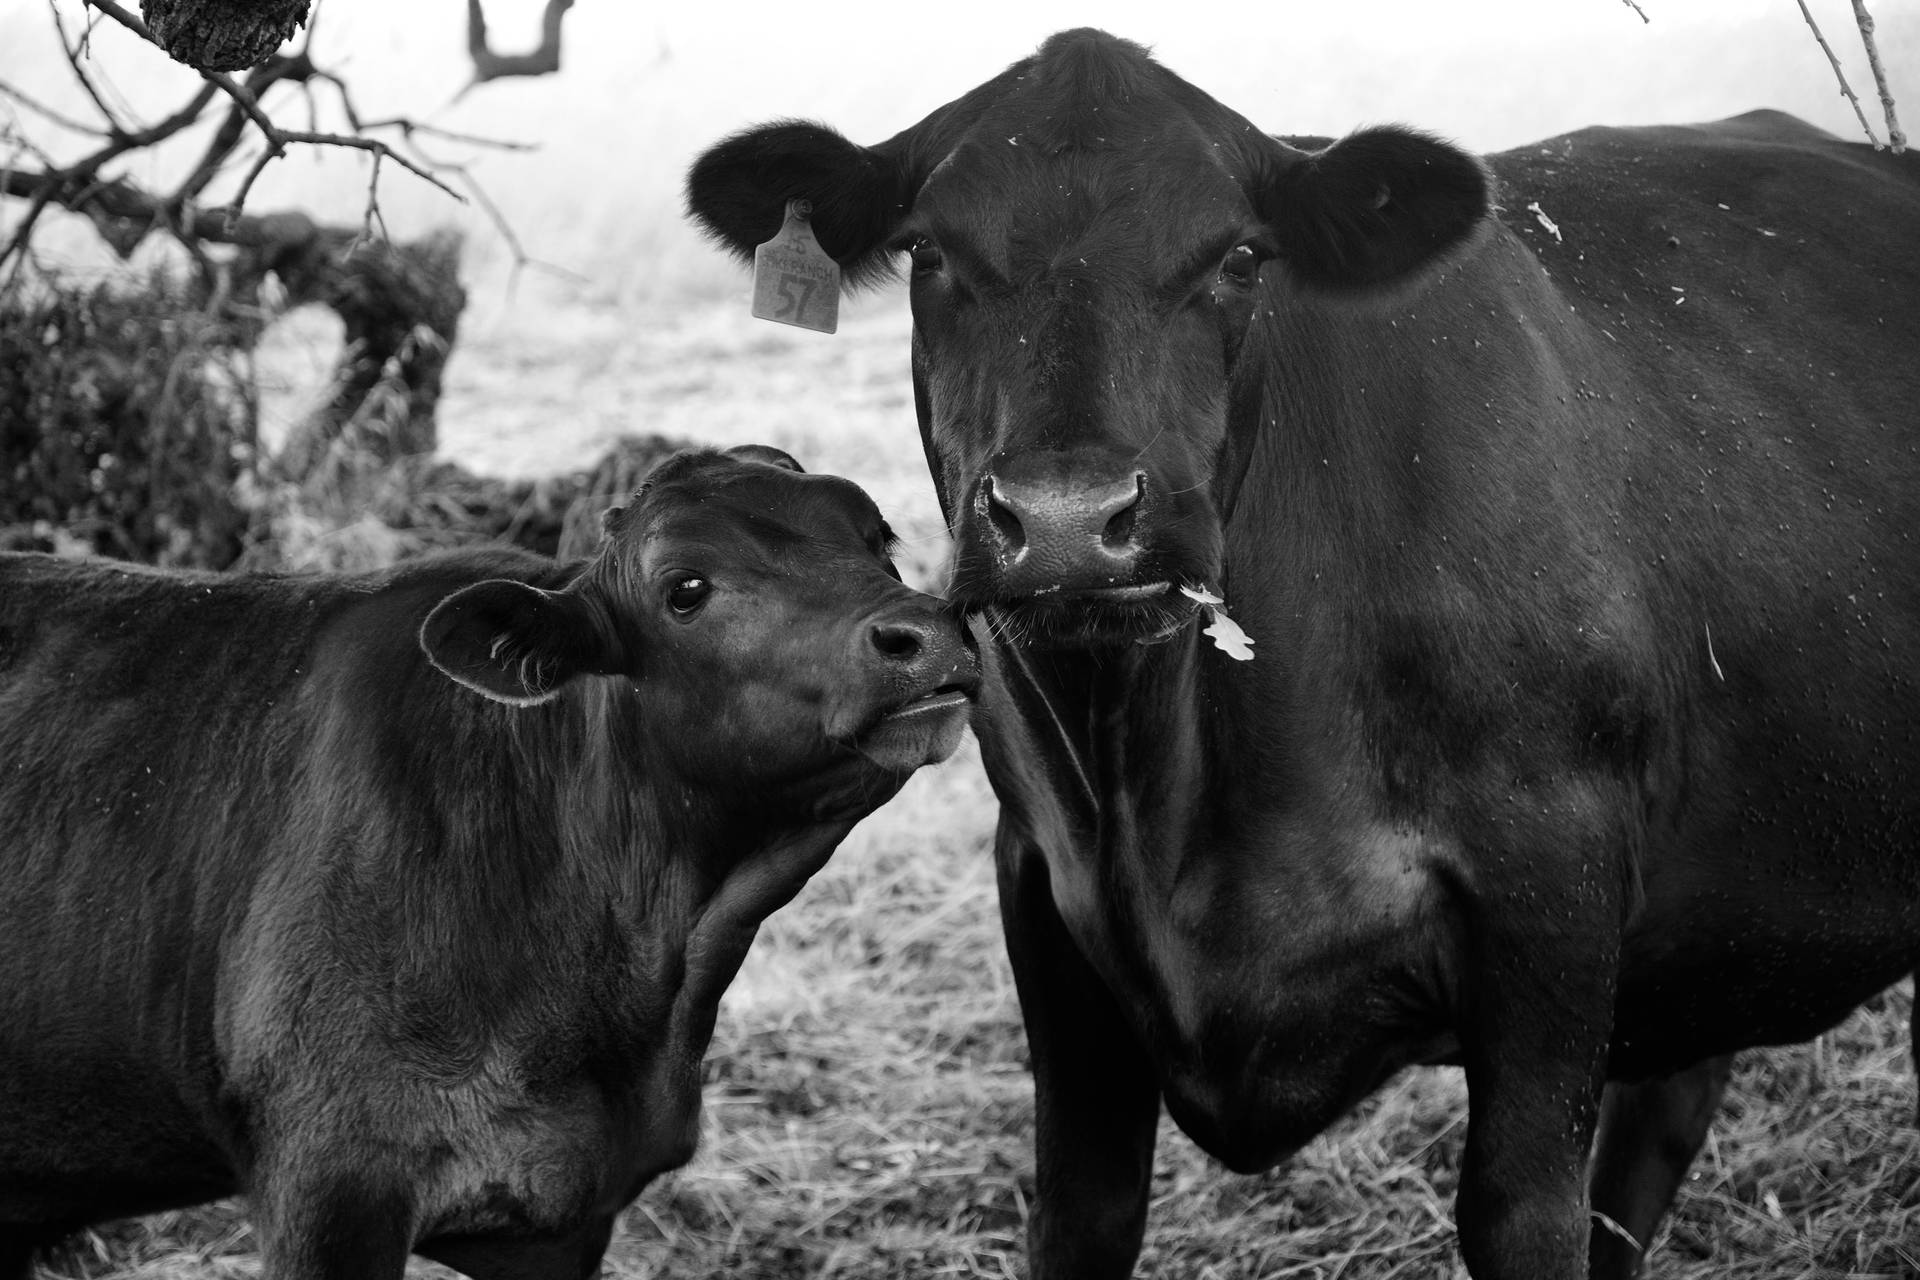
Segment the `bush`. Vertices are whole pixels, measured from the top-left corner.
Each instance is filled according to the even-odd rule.
[[[44,286],[0,306],[0,549],[88,552],[164,565],[221,568],[233,563],[243,550],[250,517],[236,495],[235,482],[253,466],[255,415],[243,379],[233,376],[223,326],[166,276],[154,275],[133,290]]]
[[[271,570],[354,570],[381,567],[420,552],[504,540],[548,555],[585,556],[598,544],[602,511],[627,499],[653,464],[684,444],[656,435],[624,436],[592,467],[531,481],[477,476],[454,463],[419,454],[393,459],[376,417],[412,412],[404,384],[367,395],[366,428],[356,420],[316,456],[308,474],[290,476],[257,458],[257,400],[241,345],[251,331],[199,306],[177,282],[157,273],[133,288],[43,286],[34,298],[0,305],[0,535],[0,549],[104,555],[166,566]]]

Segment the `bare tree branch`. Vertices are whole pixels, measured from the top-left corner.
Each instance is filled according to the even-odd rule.
[[[1898,121],[1895,105],[1874,36],[1874,22],[1866,7],[1864,0],[1852,0],[1856,20],[1876,83],[1889,132],[1889,142],[1894,154],[1902,154],[1906,148],[1906,136]]]
[[[202,71],[202,76],[228,96],[261,133],[268,150],[248,176],[231,208],[231,216],[237,216],[254,179],[270,160],[280,157],[291,142],[363,150],[381,159],[390,159],[463,204],[467,199],[431,173],[417,165],[379,139],[334,133],[282,130],[265,113],[252,89],[221,72]],[[113,0],[85,0],[88,4],[148,41],[154,40],[153,33],[135,16]],[[304,55],[298,55],[288,63],[297,64]],[[268,76],[264,83],[271,83],[278,77]]]
[[[248,215],[244,208],[260,175],[293,144],[337,146],[366,151],[371,158],[359,233],[339,232],[347,253],[386,228],[377,185],[388,158],[463,203],[469,198],[437,176],[442,169],[478,202],[511,251],[516,272],[524,266],[560,271],[529,257],[503,215],[468,169],[425,154],[417,144],[428,137],[509,151],[533,150],[528,144],[457,133],[403,117],[363,120],[346,79],[316,65],[310,53],[314,23],[297,51],[269,58],[241,77],[203,70],[204,83],[189,101],[155,125],[130,128],[82,63],[92,28],[76,42],[54,10],[54,20],[73,73],[86,89],[106,127],[57,116],[4,83],[0,92],[54,119],[58,125],[104,140],[92,152],[64,166],[32,148],[38,171],[8,165],[0,174],[0,195],[30,202],[0,253],[0,263],[19,270],[36,223],[50,207],[84,215],[116,252],[125,258],[155,229],[164,228],[200,258],[200,242],[253,246],[316,233],[306,215]],[[156,193],[106,171],[114,160],[177,135],[207,116],[208,108],[224,95],[226,112],[188,175],[173,193]],[[560,19],[573,0],[549,0],[542,50],[521,58],[486,57],[485,75],[533,74],[533,66],[558,67]],[[296,131],[278,126],[261,103],[266,94],[283,81],[303,88],[311,127]],[[121,0],[83,0],[94,13],[152,44],[155,32]],[[351,132],[334,134],[320,128],[315,83],[331,85]],[[225,208],[203,208],[199,200],[217,178],[244,160],[245,168]],[[400,133],[392,145],[369,134],[389,130]],[[257,153],[247,140],[256,133],[260,141]],[[484,50],[484,16],[477,31]],[[289,216],[302,225],[289,232]]]
[[[1806,0],[1798,0],[1803,15],[1821,48],[1828,58],[1840,86],[1840,91],[1852,104],[1864,131],[1875,149],[1880,150],[1883,145],[1875,134],[1856,95],[1845,77],[1839,61],[1824,38],[1807,5]]]
[[[220,172],[240,142],[251,116],[239,102],[234,102],[214,135],[201,159],[176,193],[175,199],[182,203],[195,199]],[[290,57],[274,57],[249,72],[242,85],[256,100],[271,86],[283,80],[305,83],[310,77],[319,74],[304,51]]]
[[[1650,24],[1650,19],[1635,0],[1624,0],[1624,3],[1634,11],[1642,20],[1646,24]]]
[[[489,45],[483,0],[468,0],[468,50],[474,69],[474,77],[455,100],[480,83],[506,77],[532,77],[554,73],[560,69],[562,28],[566,12],[573,6],[574,0],[548,0],[542,14],[540,43],[534,50],[521,54],[497,54]]]

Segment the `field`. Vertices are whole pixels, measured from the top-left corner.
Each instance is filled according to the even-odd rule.
[[[606,1262],[609,1277],[880,1280],[903,1276],[1019,1277],[1032,1172],[1032,1097],[1019,1014],[1001,944],[989,852],[995,807],[970,742],[953,762],[919,775],[896,801],[864,823],[800,898],[768,923],[723,1008],[706,1070],[705,1142],[693,1165],[656,1183],[627,1214]],[[473,218],[475,299],[442,406],[443,452],[482,470],[524,475],[578,463],[620,431],[654,431],[722,445],[762,440],[867,485],[904,537],[903,568],[919,583],[938,582],[946,546],[913,429],[904,311],[896,290],[853,302],[833,339],[750,321],[739,281],[675,225],[671,189],[682,155],[643,150],[639,164],[670,172],[641,179],[620,165],[591,205],[561,211],[571,138],[527,181],[489,161],[502,184],[561,193],[507,201],[532,252],[580,275],[524,271],[508,286],[502,249]],[[1903,984],[1812,1045],[1746,1054],[1712,1137],[1655,1248],[1650,1274],[1675,1280],[1896,1280],[1920,1276],[1920,1139],[1910,1047],[1911,988]],[[1445,1280],[1459,1275],[1451,1203],[1466,1109],[1457,1071],[1406,1074],[1283,1169],[1253,1179],[1228,1175],[1165,1124],[1141,1276],[1188,1280]],[[259,1274],[243,1215],[227,1204],[89,1232],[45,1265],[46,1280],[159,1280]],[[746,118],[781,112],[877,116],[878,90],[836,103],[798,102],[723,117],[720,91],[663,105],[703,64],[684,61],[647,92],[661,129],[690,145]],[[326,320],[303,314],[286,320],[262,358],[271,402],[291,413],[328,359]],[[598,124],[507,86],[471,127],[511,133],[529,120],[587,136]],[[1339,107],[1296,127],[1333,129],[1378,116]],[[1487,146],[1527,137],[1509,108]],[[394,200],[396,223],[421,215],[417,194]],[[308,177],[288,198],[347,188]],[[1914,66],[1920,25],[1895,27]],[[1685,98],[1681,119],[1720,112]],[[1025,47],[1015,39],[993,46],[1002,63]],[[0,18],[0,45],[23,24]],[[417,1276],[451,1274],[417,1262]]]

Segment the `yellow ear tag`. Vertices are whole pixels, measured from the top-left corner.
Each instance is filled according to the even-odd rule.
[[[774,238],[758,246],[754,254],[752,316],[831,334],[836,331],[841,272],[837,263],[822,249],[810,227],[810,201],[788,200],[784,224]]]

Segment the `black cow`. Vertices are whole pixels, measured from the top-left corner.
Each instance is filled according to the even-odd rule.
[[[692,1155],[700,1102],[699,1067],[721,996],[764,917],[793,896],[856,822],[958,743],[978,675],[960,624],[893,574],[882,517],[859,488],[758,446],[676,455],[659,465],[591,561],[569,565],[506,549],[455,553],[372,575],[270,578],[174,573],[21,554],[0,557],[0,1277],[25,1277],[33,1248],[83,1224],[244,1191],[273,1280],[401,1276],[410,1248],[484,1280],[596,1275],[616,1215],[652,1177]]]
[[[1647,1241],[1703,1135],[1734,1049],[1809,1038],[1908,969],[1920,938],[1920,463],[1920,158],[1874,153],[1772,112],[1693,127],[1586,130],[1482,161],[1409,129],[1372,128],[1312,151],[1269,137],[1123,40],[1075,30],[887,141],[864,148],[819,125],[787,122],[736,134],[705,153],[690,174],[690,210],[735,251],[772,236],[787,198],[810,198],[818,239],[857,279],[909,257],[921,440],[958,546],[953,594],[985,619],[987,688],[975,723],[1003,810],[996,846],[1004,917],[1037,1077],[1038,1194],[1030,1236],[1036,1278],[1125,1275],[1141,1241],[1157,1106],[1235,1170],[1272,1166],[1409,1063],[1463,1063],[1471,1102],[1457,1218],[1466,1265],[1479,1280],[1560,1280],[1588,1274],[1590,1208]],[[1214,649],[1184,588],[1217,595],[1254,641],[1251,663]],[[1593,1275],[1632,1275],[1640,1252],[1609,1230],[1592,1236]]]

